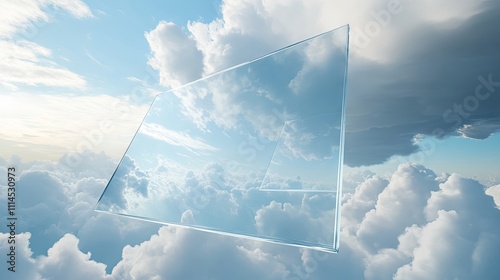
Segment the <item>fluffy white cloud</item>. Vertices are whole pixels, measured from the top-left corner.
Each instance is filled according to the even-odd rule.
[[[486,193],[494,198],[494,201],[497,207],[500,208],[500,185],[494,185],[496,186],[492,186],[487,189],[486,188]]]
[[[159,71],[160,77],[160,84],[165,86],[176,87],[200,78],[203,70],[202,58],[202,54],[196,47],[196,42],[189,36],[178,26],[173,23],[161,21],[155,29],[145,34],[147,40],[152,51],[152,55],[148,62],[153,68]]]
[[[98,199],[105,187],[107,180],[113,173],[116,163],[104,154],[95,154],[87,152],[78,155],[81,159],[81,165],[69,168],[63,159],[58,163],[46,161],[37,161],[25,163],[12,159],[5,161],[5,166],[16,166],[18,179],[17,183],[19,200],[17,206],[18,223],[18,232],[31,232],[31,249],[35,258],[46,253],[49,248],[66,233],[72,233],[80,239],[79,244],[82,251],[91,251],[93,258],[112,266],[118,262],[120,257],[122,248],[127,244],[134,244],[148,237],[158,229],[157,225],[131,220],[123,220],[113,216],[98,214],[93,211]],[[0,207],[6,208],[6,200],[1,200]],[[3,185],[1,194],[6,198]]]
[[[159,230],[158,235],[153,235],[151,239],[133,247],[129,246],[124,248],[121,262],[113,270],[113,277],[120,279],[280,279],[284,272],[284,266],[275,263],[277,257],[258,249],[248,249],[242,246],[237,246],[232,238],[225,237],[188,230],[175,229],[164,227]]]
[[[413,224],[421,225],[426,222],[423,210],[432,192],[438,189],[438,184],[435,173],[418,165],[405,164],[400,166],[391,178],[390,182],[378,196],[377,201],[374,208],[367,212],[356,233],[365,244],[365,248],[370,248],[374,252],[382,248],[391,247],[395,247],[397,238],[401,231]]]
[[[48,251],[47,256],[42,256],[37,260],[39,267],[39,272],[43,279],[64,279],[71,275],[71,279],[106,279],[105,265],[101,263],[98,263],[90,259],[91,253],[83,254],[78,247],[79,240],[73,235],[69,234],[65,234],[62,238],[53,245]]]
[[[404,164],[392,176],[390,183],[378,197],[375,209],[366,214],[361,224],[354,243],[361,242],[364,250],[370,252],[365,258],[365,279],[387,279],[391,277],[395,279],[478,279],[500,275],[500,270],[492,266],[486,270],[486,259],[492,258],[494,248],[499,248],[499,240],[492,237],[500,234],[500,226],[492,221],[500,218],[500,212],[492,206],[492,199],[485,194],[484,187],[475,180],[464,178],[457,174],[441,177],[436,176],[430,171],[420,166]],[[376,234],[370,235],[365,233],[371,229],[365,225],[377,226]],[[384,211],[392,208],[392,212]],[[398,206],[404,204],[404,209]]]
[[[346,198],[342,210],[343,223],[354,226],[354,228],[349,229],[356,231],[359,224],[363,219],[366,213],[375,208],[378,196],[387,186],[389,182],[379,177],[369,177],[359,183],[352,195],[348,193],[343,196]]]
[[[38,268],[36,262],[32,257],[33,253],[30,248],[30,240],[31,234],[24,232],[19,232],[16,236],[16,245],[16,263],[15,272],[7,271],[7,267],[3,267],[0,271],[0,277],[3,279],[39,279]],[[0,232],[0,250],[6,254],[10,252],[10,246],[14,244],[8,244],[9,233],[4,233]],[[5,258],[6,262],[8,260]]]
[[[342,25],[349,23],[353,29],[353,51],[376,60],[389,60],[388,52],[380,50],[389,46],[388,39],[392,42],[411,35],[403,29],[421,22],[440,23],[467,19],[483,9],[476,2],[464,1],[449,3],[436,3],[429,1],[422,3],[415,3],[403,0],[375,1],[368,3],[364,1],[325,1],[317,0],[309,1],[301,0],[285,1],[251,0],[240,1],[234,0],[224,0],[221,5],[221,18],[216,19],[209,23],[195,22],[188,22],[188,29],[197,47],[203,54],[204,73],[209,74],[265,54],[275,49]],[[392,23],[396,21],[400,24],[404,14],[404,27]],[[175,49],[175,44],[166,44],[162,47]],[[371,48],[367,49],[367,44],[372,44]],[[163,26],[164,22],[158,25]]]
[[[335,255],[188,230],[163,227],[151,236],[158,227],[102,214],[92,213],[93,206],[104,186],[105,181],[91,176],[99,174],[99,169],[112,169],[102,158],[89,156],[88,161],[95,159],[95,168],[78,174],[49,162],[20,163],[22,174],[19,184],[32,193],[41,188],[34,196],[20,204],[20,211],[38,207],[38,213],[30,213],[35,217],[45,217],[43,223],[24,225],[23,231],[32,232],[19,235],[18,260],[23,269],[17,274],[28,279],[61,279],[74,273],[94,279],[325,279],[469,279],[494,279],[500,276],[500,270],[495,264],[499,243],[500,227],[497,222],[500,217],[500,211],[494,207],[492,196],[485,194],[484,187],[475,180],[464,178],[456,174],[437,176],[430,170],[415,164],[402,164],[387,181],[370,173],[344,201],[341,243],[341,252]],[[300,209],[278,202],[264,203],[257,222],[276,226],[277,218],[281,217],[282,228],[293,230],[298,220],[307,220],[313,227],[316,219],[301,212],[311,203],[319,203],[312,195],[302,200]],[[207,167],[207,178],[219,177],[221,171],[213,165]],[[263,198],[254,192],[246,194],[247,198],[261,204]],[[7,234],[0,234],[0,247],[6,247]],[[111,252],[119,254],[115,260],[103,256]],[[0,276],[12,276],[2,269]],[[51,211],[60,212],[59,216],[51,215]],[[193,213],[184,217],[193,219]],[[46,238],[50,241],[40,247]],[[108,265],[106,274],[104,264]],[[23,219],[30,216],[23,214]]]

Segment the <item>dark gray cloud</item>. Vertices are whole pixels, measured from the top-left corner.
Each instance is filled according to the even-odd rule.
[[[348,85],[346,151],[345,160],[349,166],[369,165],[383,162],[393,155],[408,155],[417,151],[418,147],[413,145],[412,138],[418,134],[434,135],[440,138],[460,133],[467,137],[483,139],[500,129],[500,29],[496,28],[500,25],[500,6],[498,2],[488,1],[483,4],[483,10],[465,21],[449,22],[443,25],[422,22],[419,26],[414,26],[397,36],[394,44],[387,47],[389,60],[382,62],[371,61],[355,54],[351,55]]]
[[[500,116],[500,36],[499,24],[500,4],[496,1],[485,1],[471,6],[474,11],[458,16],[452,16],[469,4],[460,3],[461,7],[447,13],[440,4],[426,16],[417,14],[431,8],[422,4],[403,2],[403,14],[393,15],[391,20],[381,29],[380,34],[371,38],[366,46],[360,47],[354,34],[356,30],[365,29],[371,22],[373,13],[384,7],[387,3],[380,0],[377,5],[364,7],[360,13],[368,11],[366,20],[360,22],[353,18],[351,48],[349,68],[347,107],[346,164],[353,166],[370,165],[382,163],[394,155],[408,155],[418,151],[418,147],[411,141],[416,134],[434,135],[439,138],[461,134],[466,137],[483,139],[499,130]],[[264,54],[283,45],[279,42],[294,42],[289,38],[283,38],[283,34],[288,34],[287,29],[265,30],[254,40],[247,41],[254,38],[253,27],[244,19],[231,26],[231,31],[223,32],[234,19],[224,18],[213,24],[221,27],[220,31],[208,30],[203,23],[194,23],[188,27],[203,54],[206,74]],[[264,80],[275,79],[276,85],[298,85],[313,93],[326,86],[324,82],[307,84],[305,79],[294,79],[285,71],[276,71],[266,63],[267,70],[258,69]],[[300,108],[304,111],[319,111],[331,103],[325,102],[321,105],[309,103],[301,99]],[[256,1],[251,1],[248,6],[228,9],[224,13],[230,13],[232,9],[252,14],[261,8]],[[266,116],[255,106],[249,114],[257,126],[264,126],[256,116]],[[273,14],[262,10],[257,18],[261,20],[262,15],[269,16],[268,21],[273,22]],[[288,68],[297,70],[301,63],[291,59]],[[236,96],[223,96],[230,103],[239,104]],[[309,28],[304,34],[315,35],[321,28]],[[208,42],[204,41],[205,36],[221,39]],[[306,75],[310,81],[316,81],[314,72],[312,78]],[[254,102],[265,104],[266,100],[256,100]],[[227,52],[217,51],[223,46]],[[318,2],[310,5],[322,7]],[[176,47],[164,44],[167,49]],[[194,115],[197,110],[187,110]],[[237,53],[242,57],[235,57]]]

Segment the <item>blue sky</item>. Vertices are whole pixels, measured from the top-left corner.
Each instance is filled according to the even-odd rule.
[[[84,279],[293,279],[490,279],[500,278],[498,265],[500,185],[500,100],[499,1],[356,1],[254,0],[133,2],[129,1],[3,1],[0,5],[0,75],[0,174],[4,174],[7,166],[17,167],[19,200],[18,271],[14,274],[0,267],[0,279],[66,279],[69,274]],[[159,225],[93,212],[95,205],[139,125],[155,95],[347,23],[351,25],[351,37],[347,102],[346,146],[340,253],[335,255]],[[232,193],[262,207],[253,218],[257,226],[270,232],[286,229],[297,235],[304,233],[296,222],[315,228],[321,220],[300,210],[313,203],[321,206],[321,199],[307,195],[294,205],[268,199],[258,192]],[[204,119],[197,119],[196,95],[178,95],[176,100],[182,111],[202,125]],[[140,193],[152,192],[142,183],[148,179],[143,170],[131,162],[127,167]],[[236,207],[235,200],[221,198],[209,202],[215,213],[223,214]],[[186,181],[192,184],[217,175],[217,166],[206,166],[205,173],[195,174]],[[0,232],[0,250],[5,257],[7,234],[3,228]],[[5,179],[1,179],[0,197],[6,197]],[[230,118],[220,118],[219,125],[230,125]],[[172,164],[168,158],[158,158],[164,165]],[[187,222],[194,216],[187,213],[183,217]],[[0,207],[6,208],[6,199],[1,199]]]
[[[146,71],[146,59],[149,53],[148,43],[144,39],[144,33],[155,28],[159,20],[164,20],[181,25],[185,25],[190,20],[210,21],[217,16],[218,6],[216,1],[163,1],[151,1],[150,4],[118,1],[92,1],[86,4],[92,8],[92,17],[81,19],[76,18],[60,8],[53,12],[54,8],[45,8],[49,14],[55,14],[46,22],[33,22],[36,31],[29,31],[28,36],[24,36],[22,32],[13,37],[20,39],[27,37],[32,41],[52,50],[58,54],[54,56],[54,61],[86,77],[88,82],[87,94],[103,93],[114,95],[123,95],[133,87],[133,81],[127,80],[127,76],[142,78]]]

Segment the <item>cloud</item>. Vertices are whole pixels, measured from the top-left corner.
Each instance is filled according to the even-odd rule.
[[[494,185],[496,186],[492,186],[487,189],[486,190],[486,194],[487,194],[493,197],[494,199],[495,205],[496,203],[497,208],[500,208],[500,185]]]
[[[274,256],[261,250],[251,250],[234,244],[232,239],[214,235],[207,235],[194,231],[162,227],[157,235],[153,235],[151,239],[133,247],[129,246],[124,248],[121,262],[113,270],[113,276],[119,279],[235,279],[280,279],[284,271],[284,266],[274,264]],[[186,265],[197,269],[187,269]]]
[[[15,272],[11,272],[5,267],[0,270],[0,276],[4,279],[13,279],[13,276],[19,279],[39,279],[38,268],[35,259],[32,258],[33,253],[30,248],[30,240],[31,234],[24,232],[19,232],[16,236],[16,265]],[[10,253],[10,246],[13,245],[8,243],[10,234],[6,233],[0,232],[0,250],[3,252]]]
[[[192,152],[200,150],[206,150],[213,151],[218,149],[205,143],[201,140],[192,137],[185,133],[172,130],[166,128],[158,124],[150,123],[144,123],[140,128],[139,132],[146,135],[169,144],[172,145],[184,147]]]
[[[353,194],[348,194],[344,195],[345,202],[342,208],[342,215],[343,223],[350,225],[355,225],[353,230],[357,230],[357,226],[364,218],[369,211],[375,208],[379,194],[386,188],[389,182],[383,178],[377,177],[369,177],[359,183],[358,184]]]
[[[282,236],[290,239],[291,240],[315,240],[309,236],[318,233],[324,225],[319,222],[308,215],[307,211],[303,211],[298,207],[296,207],[290,203],[280,203],[273,200],[269,205],[265,206],[256,212],[255,217],[256,225],[260,233],[269,236]]]
[[[101,155],[82,154],[83,162],[95,162],[84,166],[78,174],[61,164],[45,161],[26,163],[18,162],[20,191],[30,192],[31,197],[19,201],[19,212],[25,223],[20,227],[23,233],[18,235],[18,249],[19,279],[61,279],[74,273],[94,279],[201,279],[310,279],[325,279],[334,275],[343,279],[486,279],[500,276],[500,270],[494,265],[499,245],[500,227],[497,222],[500,216],[491,196],[486,194],[484,186],[475,181],[456,174],[438,176],[431,170],[417,164],[403,164],[387,179],[369,173],[350,180],[359,182],[352,194],[347,194],[343,206],[341,252],[333,255],[314,251],[170,227],[160,227],[153,224],[92,212],[93,208],[107,181],[98,174],[111,174],[114,170]],[[300,195],[297,202],[286,195],[274,201],[258,190],[243,192],[231,191],[234,200],[240,204],[243,199],[259,207],[255,222],[268,231],[289,229],[299,235],[303,224],[315,228],[314,232],[320,235],[325,228],[319,212],[307,211],[312,205],[328,205],[315,195]],[[204,173],[185,178],[185,183],[193,187],[206,183],[205,180],[223,182],[216,192],[224,192],[231,179],[217,164],[206,165]],[[231,198],[217,194],[207,207],[220,207],[219,220],[231,207],[222,203]],[[199,213],[193,211],[182,216],[187,220],[199,218]],[[6,247],[7,234],[1,233],[0,248]],[[5,269],[0,271],[0,277],[10,276]],[[27,213],[31,209],[37,209],[37,213]],[[42,219],[37,222],[28,217]],[[6,207],[4,202],[0,202],[0,207]]]
[[[64,162],[37,161],[27,162],[7,160],[4,166],[8,164],[16,166],[18,178],[17,182],[19,199],[17,204],[18,224],[18,232],[31,232],[29,247],[32,251],[30,258],[35,259],[43,254],[68,232],[78,237],[80,249],[84,251],[91,251],[93,258],[110,266],[109,271],[119,261],[122,248],[127,244],[134,244],[141,241],[157,231],[158,225],[126,219],[119,219],[115,216],[98,214],[93,210],[97,202],[116,166],[116,162],[103,154],[95,154],[88,152],[78,155],[81,159],[81,166],[73,166],[69,168]],[[1,200],[0,207],[7,208],[6,200]],[[19,279],[36,279],[34,276]],[[27,262],[35,262],[28,258]]]
[[[79,89],[85,88],[87,83],[84,77],[62,67],[51,60],[52,52],[38,44],[28,41],[39,32],[39,28],[43,27],[52,17],[64,10],[68,12],[73,16],[79,18],[88,18],[94,16],[86,4],[78,0],[68,1],[53,0],[49,1],[41,1],[25,0],[23,1],[3,1],[0,5],[0,48],[4,50],[0,56],[0,85],[16,91],[19,85],[40,86],[48,86]],[[16,39],[16,34],[24,39]]]
[[[72,279],[106,279],[105,265],[101,263],[98,263],[90,259],[91,253],[83,254],[78,247],[79,240],[74,235],[70,234],[66,234],[50,248],[46,257],[44,256],[38,258],[39,272],[44,279],[63,279],[71,275]]]
[[[500,122],[497,120],[483,120],[473,124],[466,124],[460,127],[458,131],[463,137],[482,140],[487,138],[496,132],[500,130]]]
[[[462,274],[466,280],[490,274],[499,274],[495,268],[485,265],[495,254],[488,248],[495,248],[498,242],[492,238],[500,233],[500,227],[495,224],[500,214],[493,203],[493,199],[485,193],[485,188],[475,180],[464,178],[457,174],[438,176],[431,170],[415,163],[407,163],[399,166],[390,178],[385,179],[373,174],[365,174],[352,194],[347,194],[343,206],[341,242],[341,252],[333,257],[314,256],[301,249],[301,262],[296,258],[287,259],[283,257],[285,248],[277,249],[270,245],[241,240],[243,247],[249,250],[255,246],[266,253],[275,255],[275,265],[285,267],[283,279],[323,279],[334,271],[352,279],[385,279],[394,277],[404,279],[421,279],[424,265],[429,262],[436,262],[425,277],[433,279],[452,278]],[[173,206],[162,212],[177,213],[180,222],[217,226],[230,231],[241,224],[250,233],[255,226],[257,233],[266,236],[279,236],[293,240],[317,240],[309,236],[313,232],[316,237],[328,236],[327,228],[331,221],[326,213],[333,198],[323,198],[313,194],[293,196],[288,192],[279,197],[271,197],[258,190],[258,185],[252,185],[252,178],[247,178],[244,184],[249,189],[234,187],[234,179],[218,164],[209,164],[202,172],[186,174],[184,183],[176,189],[178,195],[187,197],[185,209],[173,200],[163,200],[162,204]],[[150,268],[142,270],[133,268],[128,272],[137,277],[151,277],[170,274],[166,272],[152,272]],[[143,244],[134,249],[134,255],[139,253],[139,247],[150,248],[154,246]],[[439,254],[431,253],[437,248],[444,248]],[[191,272],[185,272],[184,277],[191,277]],[[170,182],[164,181],[163,185],[172,186]],[[155,256],[162,255],[156,251],[151,253]],[[155,215],[154,219],[163,219]]]
[[[123,209],[132,208],[133,201],[130,197],[131,196],[139,195],[143,197],[148,197],[148,192],[149,178],[147,174],[140,170],[134,160],[127,155],[125,155],[122,159],[112,178],[106,189],[106,195],[101,197],[98,209],[112,209],[119,213]]]
[[[323,193],[307,195],[301,192],[290,193],[286,192],[268,192],[259,190],[264,174],[243,174],[227,172],[221,164],[210,162],[200,169],[187,166],[177,175],[177,168],[158,162],[159,166],[148,169],[140,169],[133,159],[127,155],[122,161],[102,197],[97,208],[98,210],[127,215],[170,224],[178,224],[217,230],[224,233],[266,237],[278,240],[296,240],[303,243],[307,242],[328,248],[333,240],[331,225],[334,218],[335,195],[331,193]],[[301,178],[284,178],[277,176],[271,176],[271,184],[273,188],[298,189],[302,187]],[[138,197],[139,187],[131,186],[131,178],[133,183],[142,180],[147,181],[147,194]],[[321,231],[322,226],[331,230]],[[140,174],[140,179],[134,179]]]
[[[90,9],[85,3],[78,0],[65,1],[63,0],[53,0],[49,1],[49,3],[53,2],[53,5],[59,6],[70,13],[71,14],[75,17],[80,19],[83,18],[90,17],[94,17]]]
[[[436,3],[407,1],[373,1],[368,4],[360,1],[294,1],[290,2],[255,0],[240,1],[226,0],[221,3],[221,17],[209,23],[189,22],[187,28],[198,50],[202,53],[204,76],[260,56],[279,48],[346,23],[351,24],[351,51],[348,83],[346,153],[345,162],[350,166],[372,165],[381,163],[396,155],[409,155],[418,151],[419,147],[412,143],[413,137],[418,134],[430,135],[441,138],[460,133],[466,137],[483,139],[498,131],[500,118],[497,108],[500,103],[498,83],[500,75],[497,65],[500,58],[497,51],[500,42],[497,30],[492,27],[498,25],[498,2],[492,1],[473,2],[465,1]],[[225,109],[240,105],[237,98],[226,97]],[[196,96],[190,96],[190,109],[194,107]],[[187,110],[199,119],[200,111]],[[165,52],[174,47],[164,44]],[[201,59],[198,54],[189,58],[195,60]],[[301,18],[318,20],[296,20]]]
[[[156,102],[152,111],[162,110],[170,117],[174,116],[168,108],[181,112],[203,132],[213,132],[214,137],[219,134],[276,141],[281,133],[284,153],[292,157],[306,160],[331,159],[338,148],[339,131],[340,120],[330,110],[340,110],[340,101],[345,72],[345,48],[345,44],[338,49],[326,47],[328,43],[334,41],[337,35],[343,38],[347,35],[347,27],[333,33],[329,33],[310,44],[300,45],[288,52],[283,51],[272,57],[267,57],[253,64],[212,76],[190,85],[173,90],[163,98],[171,100],[168,104]],[[332,73],[327,77],[318,73],[318,69],[329,69]],[[303,76],[310,76],[307,83],[299,82],[289,85],[294,81],[301,80]],[[145,131],[152,135],[150,127],[145,127]],[[170,138],[179,133],[168,132]],[[290,122],[282,130],[285,121]],[[180,100],[181,107],[176,107]],[[159,138],[158,132],[154,137]],[[210,125],[217,125],[209,129]],[[338,60],[338,64],[332,63]]]
[[[32,22],[30,21],[42,20],[47,21],[48,17],[43,11],[37,1],[25,1],[21,7],[18,5],[21,3],[16,3],[16,1],[2,1],[2,9],[3,15],[0,21],[0,35],[3,37],[10,37],[20,29],[25,28]]]
[[[471,244],[467,242],[461,242],[460,234],[456,234],[462,230],[461,223],[459,223],[459,217],[455,211],[448,212],[440,210],[436,220],[426,225],[421,231],[420,235],[419,244],[423,247],[417,247],[414,251],[414,257],[411,263],[403,266],[398,269],[395,275],[394,279],[428,279],[429,275],[434,279],[445,279],[449,277],[463,277],[465,273],[465,269],[458,267],[453,268],[451,264],[469,262],[471,256],[466,254]],[[461,243],[461,246],[456,246],[457,243]],[[441,268],[448,267],[446,271]]]
[[[144,105],[131,105],[126,100],[106,95],[81,95],[77,96],[71,95],[56,95],[40,94],[36,95],[18,92],[4,95],[0,107],[0,116],[8,120],[0,133],[1,141],[23,145],[16,151],[3,151],[0,147],[0,152],[7,154],[17,153],[26,160],[37,159],[48,159],[55,160],[67,153],[81,153],[87,150],[98,152],[103,150],[117,158],[122,154],[126,147],[127,140],[136,130],[148,107]],[[68,154],[68,165],[75,164],[79,159]],[[12,116],[23,116],[18,118]]]
[[[401,230],[414,224],[421,225],[426,223],[425,214],[421,211],[425,206],[432,192],[438,189],[438,183],[436,180],[436,176],[432,171],[416,165],[405,164],[399,166],[398,170],[393,174],[389,183],[378,196],[376,206],[365,214],[363,221],[359,224],[359,228],[356,234],[365,244],[365,248],[374,252],[382,248],[389,247],[395,247],[397,238]]]
[[[496,267],[485,268],[487,261],[493,254],[489,248],[498,248],[499,241],[492,238],[500,233],[500,227],[492,222],[500,216],[500,212],[492,206],[492,199],[484,193],[484,188],[475,180],[464,178],[457,174],[438,177],[422,166],[403,164],[393,175],[389,184],[379,195],[374,209],[366,213],[359,227],[354,244],[346,244],[350,247],[355,247],[357,242],[364,243],[363,250],[372,251],[365,259],[366,269],[364,274],[366,279],[441,279],[461,278],[466,279],[488,278],[500,273]],[[379,227],[373,235],[367,234],[370,225]],[[392,213],[381,209],[391,209]],[[400,208],[403,204],[405,209]],[[410,186],[411,190],[405,188]]]
[[[340,143],[340,134],[339,129],[333,127],[334,122],[330,123],[332,126],[329,125],[329,118],[335,118],[331,115],[318,118],[295,121],[286,122],[283,128],[282,133],[280,138],[284,141],[284,145],[279,152],[285,154],[291,154],[291,157],[300,158],[310,161],[329,159],[333,158],[335,154],[338,156],[338,147]]]
[[[174,88],[189,82],[199,79],[203,70],[202,59],[203,55],[196,47],[196,43],[193,38],[184,32],[182,28],[171,22],[161,21],[154,30],[144,34],[149,44],[152,54],[148,62],[151,67],[159,71],[160,77],[160,84]]]
[[[273,32],[269,25],[269,16],[264,10],[260,1],[245,1],[241,2],[229,1],[222,1],[221,6],[222,18],[216,19],[209,23],[193,22],[188,23],[188,30],[192,33],[198,47],[204,55],[205,74],[213,73],[249,60],[267,53],[271,51],[276,42],[283,36],[277,32]]]
[[[346,161],[350,166],[368,165],[380,163],[396,154],[407,155],[417,151],[418,147],[411,144],[411,138],[420,133],[441,138],[461,132],[466,137],[483,139],[498,130],[498,113],[493,107],[500,103],[500,95],[496,94],[497,86],[492,86],[500,76],[498,69],[493,66],[499,58],[497,53],[488,47],[482,46],[498,46],[500,42],[496,38],[481,32],[489,29],[497,20],[494,16],[500,7],[488,1],[472,8],[476,13],[467,13],[465,17],[459,16],[436,29],[427,21],[408,21],[404,29],[391,31],[398,26],[398,21],[394,21],[384,32],[381,38],[391,35],[393,44],[384,44],[386,54],[392,55],[380,61],[367,60],[353,54],[351,59],[349,81],[363,81],[362,83],[350,82],[347,109]],[[379,37],[375,37],[368,48],[375,52],[379,44]],[[477,45],[468,43],[477,40],[489,43]],[[405,8],[407,13],[411,13],[415,3]],[[491,60],[485,61],[484,56],[478,53],[485,53]]]
[[[86,87],[86,80],[82,77],[50,61],[51,51],[37,44],[27,41],[22,41],[14,43],[8,41],[0,40],[0,46],[4,51],[0,56],[0,84],[16,89],[18,85],[43,86],[49,86],[81,89]]]

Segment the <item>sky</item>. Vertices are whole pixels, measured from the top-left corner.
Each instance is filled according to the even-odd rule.
[[[0,120],[0,174],[7,174],[7,167],[16,167],[18,201],[17,272],[9,272],[5,261],[0,270],[1,279],[65,279],[69,276],[86,279],[499,279],[500,270],[496,264],[500,247],[500,69],[499,2],[495,1],[411,1],[407,0],[347,1],[294,0],[154,1],[91,1],[26,0],[0,2]],[[302,40],[350,23],[350,50],[347,86],[345,155],[344,162],[340,253],[333,254],[201,232],[119,217],[93,211],[97,202],[156,95]],[[301,234],[297,221],[313,228],[318,220],[302,212],[314,199],[306,195],[297,205],[265,200],[254,192],[248,192],[248,200],[261,207],[254,218],[257,226],[270,231],[286,228]],[[203,125],[196,107],[200,94],[172,95],[185,114]],[[128,168],[143,194],[152,189],[141,184],[148,176],[130,160]],[[1,175],[0,207],[7,208],[7,175]],[[218,166],[208,166],[203,173],[193,175],[191,183],[217,174]],[[4,226],[0,231],[0,250],[5,260],[8,247],[8,233]],[[223,197],[233,205],[224,205],[211,200],[216,214],[238,206]],[[227,96],[224,108],[235,104],[236,96]],[[231,126],[230,118],[220,118],[218,126]],[[167,131],[163,136],[181,138]],[[188,221],[194,217],[188,213],[182,217]]]

